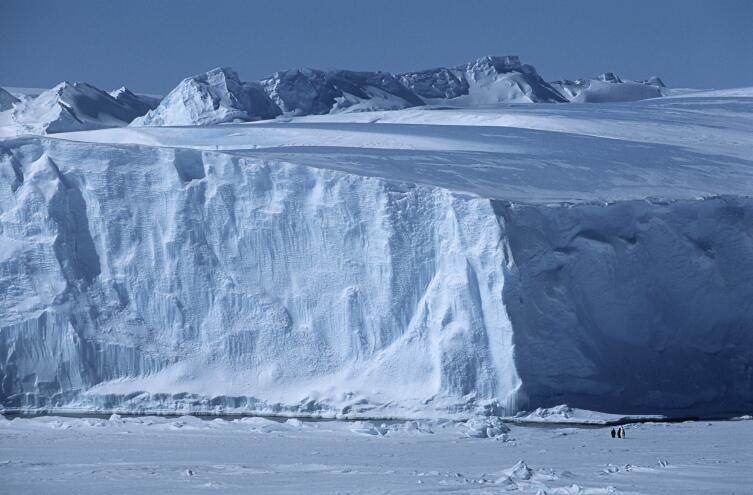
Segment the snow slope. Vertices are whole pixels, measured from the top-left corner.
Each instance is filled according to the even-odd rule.
[[[427,108],[193,128],[119,128],[3,141],[0,165],[0,399],[4,408],[53,407],[140,410],[252,411],[279,414],[398,416],[466,415],[479,410],[504,414],[561,404],[616,413],[740,414],[753,408],[752,342],[753,306],[753,217],[752,105],[748,98],[719,97],[655,100],[598,107],[558,105],[442,110]]]

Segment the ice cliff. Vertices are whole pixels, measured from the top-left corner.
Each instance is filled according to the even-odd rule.
[[[144,410],[258,411],[267,413],[402,415],[465,413],[485,407],[498,413],[562,403],[610,412],[722,413],[750,410],[753,400],[753,200],[743,196],[665,201],[645,200],[587,203],[520,204],[432,186],[306,165],[306,161],[160,147],[82,143],[43,138],[3,141],[0,157],[0,400],[3,408],[62,407]]]

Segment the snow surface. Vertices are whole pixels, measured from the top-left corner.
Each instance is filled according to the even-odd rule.
[[[119,417],[101,418],[52,417],[0,419],[0,487],[13,494],[187,493],[218,492],[225,493],[435,493],[612,494],[745,494],[753,484],[753,460],[749,452],[753,432],[746,421],[626,424],[626,439],[611,439],[608,428],[538,427],[511,426],[510,431],[490,438],[466,435],[467,424],[440,421],[380,422],[309,422],[292,419],[282,423],[263,418],[201,420],[194,417]]]
[[[338,417],[412,417],[467,416],[481,410],[503,415],[560,404],[621,414],[746,414],[753,408],[752,343],[753,257],[752,101],[738,97],[667,99],[605,105],[550,105],[441,110],[436,108],[295,118],[289,121],[182,128],[121,128],[1,141],[0,147],[0,399],[5,410],[32,408],[158,411],[252,412]]]

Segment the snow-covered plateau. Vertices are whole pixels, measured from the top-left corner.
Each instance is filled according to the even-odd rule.
[[[420,106],[397,110],[277,118],[272,121],[179,127],[125,127],[0,140],[0,405],[6,412],[32,409],[94,411],[244,413],[340,417],[465,417],[479,412],[504,416],[558,404],[619,414],[742,415],[753,409],[753,101],[744,90],[619,103],[458,106]],[[117,97],[78,86],[111,105]]]

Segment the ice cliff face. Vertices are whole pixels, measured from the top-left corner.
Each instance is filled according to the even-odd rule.
[[[753,305],[753,201],[745,197],[663,203],[637,201],[600,205],[515,205],[453,192],[439,187],[412,185],[286,162],[183,149],[77,143],[36,138],[3,142],[0,164],[0,401],[4,408],[84,406],[101,408],[223,410],[312,413],[416,414],[425,411],[460,412],[498,401],[501,413],[564,402],[614,412],[727,412],[753,406]]]
[[[624,80],[613,73],[609,72],[601,75],[594,79],[585,79],[558,81],[551,83],[568,101],[582,103],[596,103],[616,101],[633,101],[659,97],[663,96],[662,90],[665,86],[661,79],[655,76],[643,81],[636,81]]]
[[[132,126],[197,125],[230,122],[235,120],[248,121],[272,118],[280,114],[279,109],[267,96],[260,86],[255,83],[241,82],[237,74],[230,68],[216,68],[206,73],[186,78],[164,98],[158,107],[132,122]]]
[[[753,202],[750,198],[720,197],[711,199],[658,203],[643,201],[620,202],[609,206],[587,205],[554,208],[496,205],[506,227],[513,264],[505,284],[505,300],[513,328],[516,368],[522,383],[518,401],[532,405],[577,402],[586,408],[604,409],[609,402],[637,412],[661,411],[674,414],[711,414],[750,410],[753,399],[753,291]]]
[[[274,164],[195,151],[82,145],[29,140],[4,149],[0,201],[2,235],[0,337],[0,398],[4,406],[84,404],[171,407],[197,396],[195,407],[211,408],[208,399],[220,397],[210,404],[276,411],[282,406],[298,411],[346,411],[391,403],[404,411],[442,405],[463,407],[471,398],[513,400],[518,382],[512,362],[511,330],[502,299],[505,252],[500,225],[488,201],[463,198],[438,188],[394,185],[385,181],[290,164]]]

